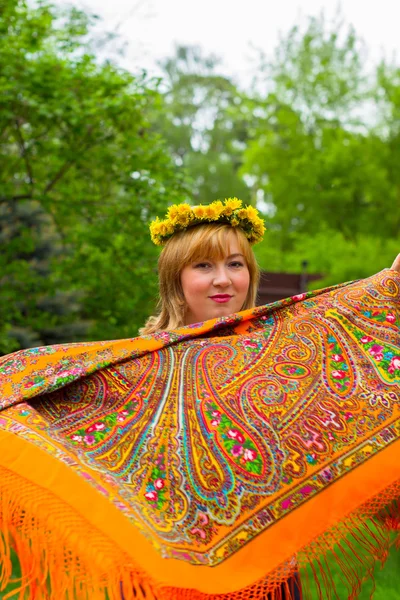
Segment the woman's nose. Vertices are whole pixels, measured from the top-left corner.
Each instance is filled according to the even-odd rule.
[[[231,285],[231,280],[228,273],[225,269],[219,269],[215,275],[213,282],[214,286],[221,286],[226,287],[230,285]]]

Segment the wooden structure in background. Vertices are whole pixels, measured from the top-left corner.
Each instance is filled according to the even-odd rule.
[[[306,270],[307,264],[305,260],[302,264],[303,269],[302,273],[295,274],[291,273],[270,272],[262,271],[260,281],[257,298],[257,304],[258,306],[276,301],[285,298],[302,293],[306,291],[308,282],[318,280],[324,276],[320,274],[308,274]]]

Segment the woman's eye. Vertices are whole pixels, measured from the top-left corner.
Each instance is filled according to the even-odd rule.
[[[210,267],[210,264],[208,263],[199,263],[195,265],[194,264],[194,268],[206,268]]]
[[[234,261],[229,264],[229,266],[237,268],[242,267],[243,267],[243,263],[239,261]]]

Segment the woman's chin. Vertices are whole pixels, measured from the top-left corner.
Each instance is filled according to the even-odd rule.
[[[187,325],[194,324],[210,320],[228,316],[236,312],[238,312],[242,309],[226,305],[221,306],[216,306],[204,313],[195,315],[189,316],[185,324]]]
[[[239,311],[235,310],[232,306],[224,305],[223,306],[219,306],[215,308],[212,315],[209,316],[208,319],[223,317],[227,316],[234,313]]]

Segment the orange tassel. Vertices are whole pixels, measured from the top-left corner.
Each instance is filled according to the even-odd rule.
[[[384,514],[380,516],[381,524],[390,532],[394,532],[396,535],[394,539],[394,543],[397,549],[400,549],[400,500],[397,500],[390,505]]]
[[[208,594],[197,590],[166,586],[153,580],[136,566],[118,547],[96,533],[85,531],[80,516],[69,509],[67,504],[55,508],[48,492],[33,486],[14,473],[0,466],[0,588],[3,600],[57,600],[63,598],[76,598],[86,600],[155,600],[310,600],[313,586],[313,598],[339,600],[330,567],[333,562],[340,567],[342,582],[346,585],[348,600],[356,599],[365,580],[372,577],[377,560],[383,563],[388,555],[392,531],[400,532],[400,481],[383,491],[357,511],[300,550],[296,556],[248,587],[230,593]],[[12,592],[4,593],[5,588],[12,582],[11,549],[19,556],[21,575]],[[85,533],[93,542],[93,548],[85,542]],[[293,578],[300,574],[300,581]]]

